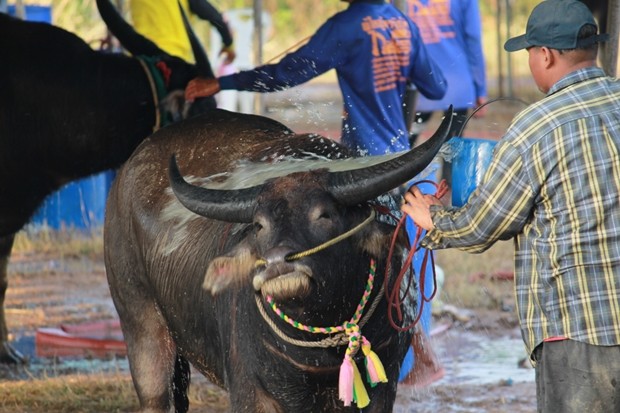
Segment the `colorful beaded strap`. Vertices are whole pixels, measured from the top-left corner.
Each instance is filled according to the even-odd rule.
[[[353,400],[359,408],[364,408],[369,404],[370,400],[359,371],[353,358],[361,348],[365,356],[365,363],[367,374],[367,380],[371,387],[375,387],[380,382],[384,383],[388,381],[382,364],[377,354],[372,351],[370,342],[360,333],[359,321],[373,289],[376,267],[375,261],[371,259],[368,281],[363,295],[352,318],[339,326],[327,327],[317,327],[305,325],[290,318],[277,307],[272,296],[266,296],[267,302],[274,312],[284,321],[295,328],[300,330],[318,334],[330,334],[344,332],[348,338],[348,343],[343,362],[340,368],[339,385],[339,397],[345,406],[350,406]]]

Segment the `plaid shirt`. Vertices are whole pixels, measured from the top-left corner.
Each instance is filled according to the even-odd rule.
[[[506,134],[496,146],[491,164],[480,186],[472,195],[466,205],[459,209],[431,208],[435,229],[428,233],[422,244],[431,249],[454,247],[471,252],[483,252],[498,240],[515,239],[515,288],[522,335],[529,353],[546,338],[559,336],[596,345],[620,345],[620,81],[607,77],[600,68],[590,67],[573,72],[556,83],[545,98],[527,108],[516,116]]]

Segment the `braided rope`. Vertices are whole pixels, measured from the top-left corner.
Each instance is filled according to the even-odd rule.
[[[295,339],[288,336],[281,330],[278,327],[267,314],[258,295],[255,295],[256,303],[260,313],[263,317],[266,323],[270,326],[274,333],[286,342],[300,347],[313,348],[328,348],[346,344],[348,341],[347,337],[343,332],[330,337],[317,341],[307,341]]]
[[[256,303],[260,313],[263,317],[265,321],[278,336],[283,340],[291,344],[302,347],[327,348],[347,344],[348,340],[346,334],[342,333],[335,334],[334,336],[323,339],[319,341],[307,341],[290,338],[281,330],[279,328],[267,314],[258,295],[255,295]],[[383,297],[385,286],[382,284],[378,293],[360,322],[358,326],[362,327],[366,324],[374,312]]]
[[[362,317],[363,312],[373,288],[376,271],[376,264],[374,260],[371,261],[368,280],[362,297],[352,318],[338,326],[328,327],[320,327],[308,326],[294,320],[289,317],[278,308],[271,296],[266,297],[267,302],[272,309],[283,321],[297,329],[318,334],[334,334],[333,336],[319,341],[306,341],[294,339],[289,337],[277,327],[277,326],[267,315],[258,294],[255,297],[259,311],[267,323],[278,336],[288,343],[303,347],[320,347],[324,348],[342,345],[355,341],[360,329],[369,319],[383,296],[384,285],[371,304],[366,314]]]
[[[315,327],[306,325],[298,322],[290,318],[277,307],[272,296],[267,296],[266,299],[273,311],[283,320],[292,326],[300,330],[318,334],[318,333],[329,334],[345,331],[353,324],[357,324],[361,317],[363,311],[373,287],[376,268],[376,264],[374,260],[371,261],[368,280],[362,297],[351,320],[338,326],[330,327]]]

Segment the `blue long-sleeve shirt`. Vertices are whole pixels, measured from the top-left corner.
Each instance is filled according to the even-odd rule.
[[[382,0],[358,0],[326,21],[303,47],[285,56],[280,62],[219,78],[221,89],[230,89],[261,92],[269,92],[281,90],[301,84],[331,69],[336,69],[343,98],[344,108],[341,142],[346,145],[368,155],[377,155],[409,149],[408,133],[403,116],[403,97],[407,79],[411,81],[422,94],[432,99],[439,99],[444,95],[447,85],[440,68],[431,58],[422,41],[417,27],[396,8]]]
[[[475,107],[477,98],[487,96],[485,61],[482,46],[481,21],[478,0],[407,0],[407,14],[418,27],[424,42],[428,51],[441,67],[449,85],[447,92],[441,100],[432,100],[422,96],[418,98],[416,109],[423,112],[429,112],[446,109],[452,104],[456,110],[461,110]]]

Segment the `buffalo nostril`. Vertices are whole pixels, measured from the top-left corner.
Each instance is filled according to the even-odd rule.
[[[268,264],[272,264],[286,261],[286,257],[294,252],[288,247],[279,246],[271,249],[265,254],[263,258],[267,261]]]

